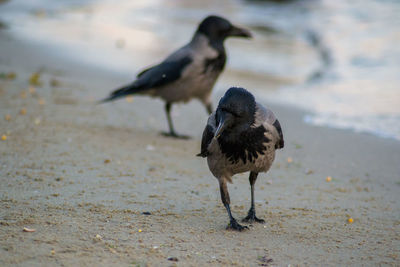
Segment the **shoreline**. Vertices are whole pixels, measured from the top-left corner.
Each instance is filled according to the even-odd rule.
[[[227,217],[220,199],[216,180],[209,171],[205,160],[195,157],[200,147],[200,138],[208,116],[198,101],[174,107],[173,114],[177,131],[194,137],[186,141],[163,138],[158,134],[167,127],[162,101],[143,97],[134,97],[132,104],[124,100],[99,106],[92,104],[129,77],[97,69],[56,56],[46,56],[45,48],[16,40],[0,30],[0,72],[14,71],[18,78],[8,81],[0,80],[0,129],[7,134],[7,140],[0,142],[1,167],[0,210],[0,262],[2,266],[78,265],[169,265],[168,257],[177,257],[180,265],[289,265],[396,265],[400,256],[400,210],[399,204],[400,180],[400,142],[344,130],[308,125],[301,120],[305,112],[298,109],[261,101],[268,104],[282,124],[286,144],[284,150],[279,150],[270,172],[260,175],[255,187],[257,214],[266,220],[266,225],[255,225],[243,233],[226,231]],[[234,216],[239,219],[245,215],[249,205],[250,195],[247,174],[233,176],[234,185],[229,185]],[[43,68],[40,78],[44,86],[35,86],[35,92],[30,93],[28,81],[31,74]],[[229,78],[223,74],[212,97],[215,106]],[[37,229],[34,233],[21,232],[24,227]],[[51,80],[58,80],[58,86],[50,86]],[[6,114],[12,115],[9,121],[4,120]],[[354,223],[348,223],[348,217],[354,218]],[[327,176],[333,177],[330,182],[325,181]],[[25,109],[27,114],[21,115],[21,109]]]
[[[272,92],[282,90],[291,91],[290,86],[302,82],[287,78],[270,76],[266,77],[260,74],[245,74],[240,71],[229,69],[229,66],[215,86],[213,93],[214,105],[217,105],[218,100],[229,87],[234,85],[241,86],[240,79],[245,82],[248,86],[244,86],[252,89],[254,94],[258,96],[258,98],[267,103],[276,100],[275,105],[301,112],[303,115],[302,120],[310,126],[323,127],[340,130],[349,131],[356,134],[362,134],[371,135],[380,138],[392,140],[400,143],[400,141],[395,135],[381,132],[374,132],[364,129],[356,129],[349,126],[340,126],[337,124],[328,124],[325,118],[319,122],[311,122],[311,121],[328,115],[318,113],[307,107],[293,104],[293,102],[286,102],[272,95]],[[57,70],[57,65],[50,61],[53,59],[66,63],[71,67],[64,67],[64,72],[67,68],[70,75],[78,76],[80,80],[85,80],[84,76],[80,77],[80,71],[74,71],[78,65],[85,69],[92,70],[85,73],[84,75],[90,75],[96,78],[95,72],[107,77],[111,80],[115,81],[110,90],[114,89],[125,83],[129,83],[135,76],[135,74],[141,70],[142,66],[131,71],[126,70],[119,72],[103,65],[96,67],[93,59],[82,62],[78,62],[79,58],[60,55],[58,50],[50,45],[44,47],[42,42],[26,38],[20,36],[16,37],[11,34],[3,31],[0,35],[6,38],[12,38],[14,42],[25,43],[29,43],[29,47],[21,47],[22,50],[28,50],[33,48],[41,55],[29,61],[35,61],[38,57],[45,64]],[[30,66],[31,71],[41,69],[34,65]],[[157,60],[143,64],[146,66],[153,64]],[[140,62],[135,64],[139,66]],[[72,53],[69,49],[68,53]],[[123,49],[120,53],[124,53]],[[272,100],[268,100],[269,96]]]

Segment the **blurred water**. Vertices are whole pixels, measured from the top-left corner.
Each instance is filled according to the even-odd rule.
[[[11,0],[0,6],[0,21],[8,25],[8,30],[18,38],[42,44],[45,48],[83,62],[131,77],[144,67],[156,63],[169,53],[189,40],[199,21],[210,13],[223,15],[235,23],[250,28],[256,37],[252,40],[228,40],[227,45],[229,57],[226,71],[218,83],[216,90],[225,90],[232,85],[241,85],[272,101],[299,106],[313,112],[304,119],[309,123],[349,129],[400,139],[400,1],[357,0],[353,1],[339,0],[335,1],[317,0],[290,1],[284,4],[261,1],[205,0],[201,1],[169,0],[121,0],[117,2],[109,0],[66,0],[62,1],[40,0],[33,1]]]

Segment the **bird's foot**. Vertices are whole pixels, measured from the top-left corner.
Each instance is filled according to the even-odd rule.
[[[173,138],[186,140],[191,138],[190,136],[184,135],[180,135],[174,132],[161,132],[161,136],[162,135],[166,137],[170,137]]]
[[[249,210],[248,214],[244,219],[243,217],[242,222],[246,222],[251,223],[255,222],[262,223],[262,224],[265,223],[265,220],[257,218],[255,214],[255,211],[251,210]]]
[[[246,229],[248,229],[248,227],[247,226],[243,226],[236,222],[238,221],[235,220],[231,220],[229,224],[226,229],[229,230],[242,231]]]

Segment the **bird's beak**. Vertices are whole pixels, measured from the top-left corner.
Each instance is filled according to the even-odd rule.
[[[235,26],[232,26],[232,28],[229,34],[229,36],[240,37],[251,38],[252,36],[251,32],[249,30]]]
[[[217,139],[219,138],[222,133],[225,129],[227,125],[225,116],[222,113],[219,124],[214,134],[214,138]]]

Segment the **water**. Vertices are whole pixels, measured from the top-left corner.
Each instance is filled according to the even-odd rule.
[[[311,112],[304,119],[309,123],[371,133],[400,140],[400,2],[369,0],[347,1],[310,0],[292,1],[286,4],[272,3],[264,1],[241,1],[223,0],[219,1],[151,0],[121,0],[117,2],[109,0],[61,1],[41,0],[35,1],[11,0],[0,6],[0,21],[8,25],[8,31],[23,40],[41,43],[48,49],[86,63],[132,77],[142,68],[156,63],[170,52],[187,42],[191,37],[198,22],[210,13],[223,15],[235,23],[250,28],[256,37],[252,40],[228,40],[227,45],[229,59],[226,71],[217,84],[216,90],[224,90],[231,85],[241,85],[272,101],[303,107]]]

